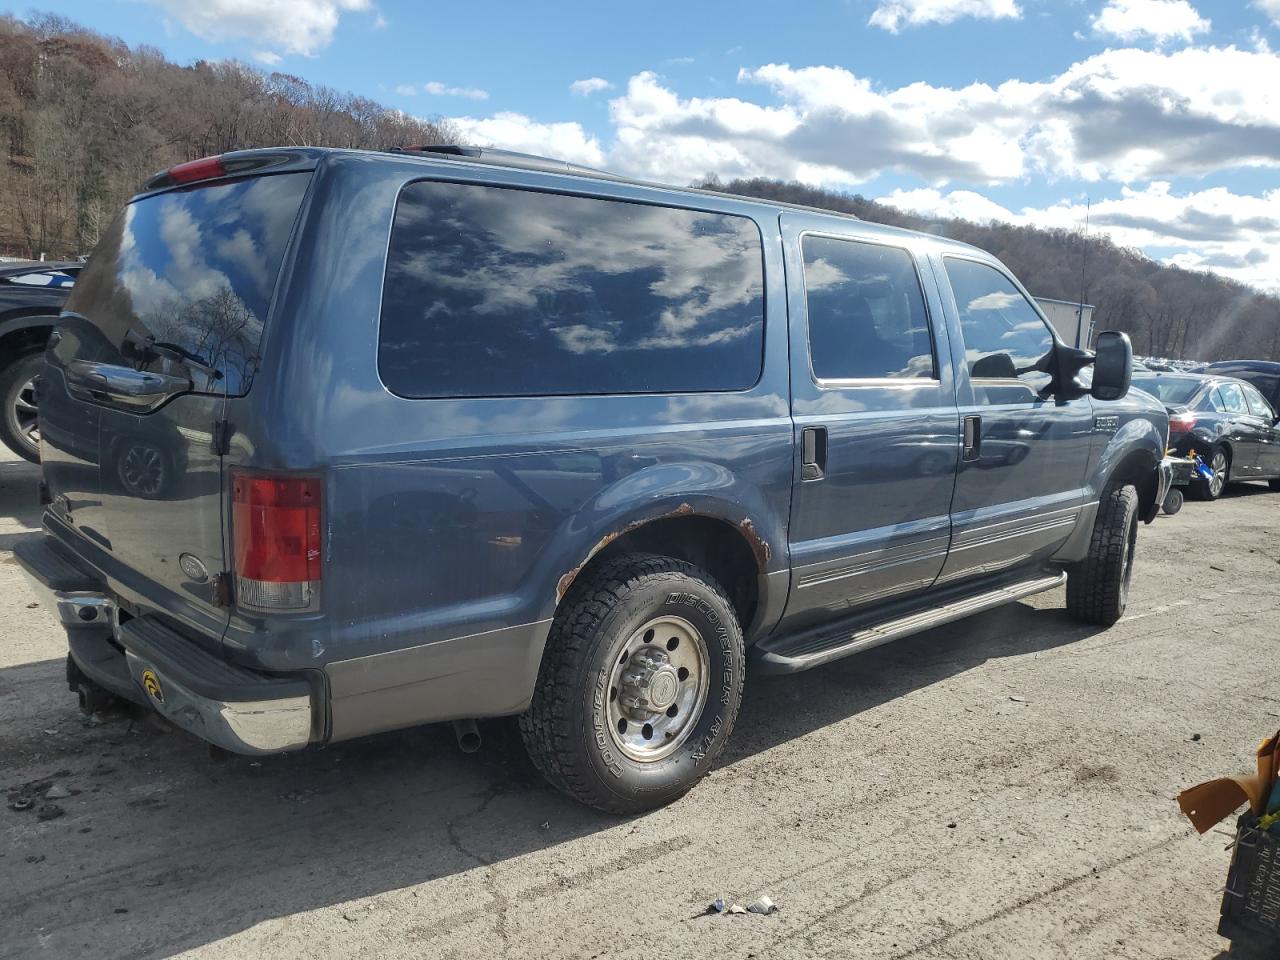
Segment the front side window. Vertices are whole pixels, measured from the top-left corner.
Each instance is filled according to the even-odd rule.
[[[762,370],[764,314],[762,245],[758,229],[750,219],[723,214],[507,188],[424,181],[406,185],[398,201],[391,236],[381,312],[379,369],[386,387],[403,397],[424,398],[666,393],[744,390],[756,383]]]
[[[987,403],[1034,400],[1051,382],[1050,366],[1053,358],[1054,339],[1046,323],[1020,290],[1000,271],[984,263],[948,257],[945,261],[947,274],[955,296],[965,348],[966,363],[976,394]]]
[[[820,380],[936,378],[928,317],[916,269],[910,254],[905,250],[862,242],[808,235],[802,241],[811,362],[814,376]]]

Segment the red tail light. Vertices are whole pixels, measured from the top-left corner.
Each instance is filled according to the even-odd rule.
[[[165,173],[173,184],[182,184],[224,176],[227,172],[221,156],[213,156],[187,162],[171,167]]]
[[[232,519],[236,584],[236,601],[239,606],[267,610],[302,610],[315,608],[321,576],[322,564],[321,487],[319,478],[262,475],[233,472]]]
[[[1170,438],[1188,433],[1195,427],[1196,421],[1196,416],[1192,413],[1180,413],[1169,416],[1169,434]]]

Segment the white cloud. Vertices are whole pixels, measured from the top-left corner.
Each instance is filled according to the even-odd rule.
[[[1235,193],[1223,186],[1176,194],[1167,182],[1155,181],[1140,189],[1122,187],[1119,196],[1094,201],[1089,211],[1090,231],[1107,235],[1121,246],[1167,251],[1161,259],[1189,269],[1209,269],[1248,284],[1280,292],[1280,188],[1258,196]],[[1083,200],[1063,200],[1044,208],[1025,207],[1016,213],[974,192],[959,190],[944,193],[935,189],[898,190],[881,198],[881,202],[930,217],[961,217],[979,222],[996,221],[1072,230],[1080,229],[1085,221],[1086,205]]]
[[[269,51],[255,50],[250,54],[254,59],[268,66],[273,66],[281,62],[282,58],[280,54]]]
[[[587,134],[580,124],[572,122],[556,123],[541,123],[515,112],[501,112],[490,118],[452,118],[465,140],[483,146],[491,146],[550,157],[591,166],[601,166],[604,161],[604,153],[597,139]]]
[[[916,26],[932,23],[947,24],[966,17],[985,19],[1021,18],[1021,10],[1014,0],[882,0],[870,17],[868,23],[894,33],[899,32],[903,25]]]
[[[1094,32],[1129,42],[1149,38],[1159,44],[1173,40],[1192,41],[1195,35],[1209,31],[1212,23],[1201,15],[1187,0],[1108,0],[1107,5],[1090,21]],[[1279,8],[1280,0],[1273,0]]]
[[[145,0],[164,11],[189,31],[206,40],[215,42],[247,39],[287,54],[313,55],[331,42],[342,13],[371,10],[371,0],[272,0],[264,3],[257,0],[207,0],[194,4],[186,0]]]
[[[410,84],[396,85],[394,89],[396,93],[402,96],[415,96],[417,93],[417,86]]]
[[[422,85],[425,92],[434,96],[440,96],[457,97],[475,100],[485,100],[489,99],[489,93],[482,89],[476,88],[448,86],[438,81],[430,81]]]
[[[589,96],[598,92],[613,89],[614,85],[610,82],[600,77],[591,77],[578,80],[570,84],[570,90],[574,95],[583,96]]]
[[[1197,175],[1231,166],[1280,167],[1280,58],[1267,49],[1196,47],[1173,51],[1122,49],[1097,54],[1044,81],[940,87],[921,82],[885,89],[841,67],[770,64],[740,71],[739,82],[769,88],[775,102],[761,103],[739,97],[683,98],[652,72],[637,74],[610,104],[615,136],[610,162],[624,172],[682,183],[711,171],[723,176],[771,176],[813,183],[858,184],[889,170],[914,175],[936,185],[959,181],[974,185],[1006,183],[1032,176],[1127,182]]]
[[[1276,24],[1280,25],[1280,0],[1255,0],[1253,5],[1265,13]]]

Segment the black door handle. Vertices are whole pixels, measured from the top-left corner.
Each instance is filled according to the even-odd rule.
[[[802,459],[801,480],[806,481],[819,480],[824,476],[826,463],[827,443],[827,431],[825,427],[805,427],[802,432],[801,439]]]
[[[969,461],[979,459],[981,446],[981,415],[970,415],[963,418],[963,459]]]

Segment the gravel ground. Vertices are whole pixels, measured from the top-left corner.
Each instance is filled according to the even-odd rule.
[[[486,722],[481,753],[460,755],[447,728],[434,727],[260,761],[213,761],[198,742],[153,720],[114,713],[86,726],[63,682],[65,640],[24,584],[8,548],[38,524],[35,468],[0,458],[0,794],[42,779],[68,791],[56,820],[0,807],[0,957],[429,957],[476,956],[1008,958],[1213,958],[1228,946],[1214,932],[1228,860],[1223,837],[1195,835],[1172,799],[1180,789],[1212,776],[1248,769],[1255,742],[1280,725],[1280,694],[1267,657],[1280,639],[1280,496],[1249,486],[1142,529],[1129,616],[1106,632],[1067,620],[1060,590],[792,678],[749,677],[745,704],[726,757],[689,797],[649,816],[620,820],[580,808],[543,785],[523,756],[512,722]],[[704,907],[720,893],[746,902],[763,892],[781,907],[773,916],[703,916]]]

